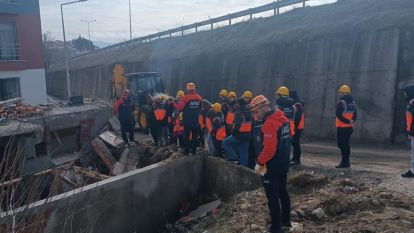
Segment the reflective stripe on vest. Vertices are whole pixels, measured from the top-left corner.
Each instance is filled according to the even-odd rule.
[[[222,127],[218,129],[216,134],[216,138],[218,141],[222,141],[226,138],[227,134],[226,136],[226,131],[225,127]]]
[[[159,121],[164,120],[164,119],[166,115],[166,110],[164,109],[160,109],[158,108],[154,110],[155,115],[156,119],[157,120]]]
[[[231,111],[227,113],[226,120],[226,124],[231,125],[235,122],[234,121],[235,116],[234,112]]]
[[[345,101],[341,100],[342,103],[344,107],[344,110],[342,114],[345,119],[352,120],[353,116],[355,112],[355,105],[352,101],[352,103],[346,103]],[[345,123],[340,120],[337,117],[336,120],[336,127],[339,128],[351,128],[354,126],[351,124]]]

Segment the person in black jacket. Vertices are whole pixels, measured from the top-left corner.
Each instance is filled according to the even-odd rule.
[[[406,130],[408,134],[408,138],[410,139],[411,143],[411,165],[409,170],[401,175],[402,177],[407,178],[414,178],[414,123],[413,119],[414,113],[414,85],[412,84],[405,87],[404,93],[408,102],[407,104],[406,113]]]
[[[340,163],[336,168],[350,168],[350,138],[353,133],[354,123],[357,118],[357,112],[355,103],[353,98],[351,94],[351,88],[347,85],[343,85],[339,90],[339,100],[337,104],[336,111],[336,118],[337,138],[337,142],[338,146],[341,151],[342,159]]]
[[[303,102],[298,95],[296,90],[292,89],[289,92],[289,97],[293,100],[295,109],[294,123],[295,129],[294,128],[295,133],[293,137],[292,138],[293,156],[290,163],[292,166],[295,165],[300,165],[301,163],[301,146],[300,142],[301,136],[303,132],[304,126],[304,106]]]
[[[130,91],[129,90],[125,90],[123,95],[116,103],[116,107],[115,111],[118,118],[120,122],[121,128],[121,135],[124,141],[124,144],[126,145],[128,144],[128,140],[127,133],[131,144],[132,143],[134,142],[134,128],[135,124],[133,116],[133,104],[131,101],[130,95]]]
[[[197,137],[199,130],[199,117],[202,105],[202,97],[196,93],[196,88],[194,83],[187,83],[187,94],[180,101],[182,102],[174,103],[174,107],[179,111],[183,112],[184,139],[185,143],[185,147],[184,154],[189,156],[190,150],[193,155],[196,155],[196,151],[198,144],[198,137]]]
[[[231,135],[222,142],[222,146],[225,151],[228,160],[234,162],[238,162],[240,165],[248,167],[248,150],[249,142],[251,137],[252,123],[252,119],[251,114],[248,103],[241,97],[234,106],[233,112],[235,113],[234,124],[231,130]],[[233,148],[237,148],[239,153],[238,157]]]

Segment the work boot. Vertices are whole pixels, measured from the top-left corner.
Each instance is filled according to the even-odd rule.
[[[290,166],[296,166],[301,164],[300,160],[294,159],[293,158],[290,162]]]
[[[407,178],[414,178],[414,173],[411,172],[411,170],[409,170],[405,173],[401,174],[402,177]]]
[[[339,169],[346,168],[350,168],[350,164],[344,164],[342,163],[334,167],[337,168],[341,168]]]

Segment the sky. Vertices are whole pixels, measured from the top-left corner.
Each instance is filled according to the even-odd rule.
[[[271,3],[271,0],[159,0],[131,0],[132,24],[132,33],[134,38],[154,33],[183,25],[205,20],[216,17],[258,6]],[[129,13],[128,0],[89,0],[86,2],[82,2],[64,6],[64,10],[65,26],[67,39],[72,39],[80,36],[88,38],[87,23],[80,20],[97,20],[90,24],[91,40],[96,42],[102,46],[127,40],[129,39]],[[43,33],[48,33],[50,39],[63,40],[60,9],[60,4],[72,1],[70,0],[39,0],[40,6]],[[307,5],[314,5],[333,2],[336,0],[311,0]]]

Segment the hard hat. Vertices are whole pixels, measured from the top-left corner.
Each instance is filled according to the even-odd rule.
[[[237,94],[234,92],[229,92],[228,97],[231,98],[229,97],[237,98]]]
[[[245,91],[243,95],[244,98],[253,98],[253,93],[250,91]]]
[[[346,94],[350,94],[351,92],[351,90],[349,86],[348,85],[344,85],[340,87],[339,92]]]
[[[187,83],[186,89],[188,90],[186,91],[191,91],[196,89],[196,87],[194,83]]]
[[[220,103],[215,103],[212,105],[212,109],[213,108],[215,112],[221,112],[222,111],[222,107]]]
[[[270,104],[269,100],[264,96],[262,95],[260,95],[256,97],[250,102],[251,111],[254,111],[261,107],[265,106]]]
[[[130,95],[130,91],[131,90],[127,89],[125,90],[124,91],[124,96],[129,96]]]
[[[185,95],[184,91],[181,91],[181,90],[177,92],[177,96],[180,97],[184,97]]]
[[[224,90],[224,89],[220,91],[219,95],[222,96],[227,97],[229,95],[227,90]]]
[[[287,87],[283,86],[279,88],[278,89],[276,93],[277,94],[283,96],[289,96],[289,89]]]

